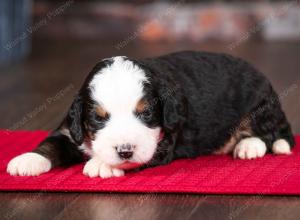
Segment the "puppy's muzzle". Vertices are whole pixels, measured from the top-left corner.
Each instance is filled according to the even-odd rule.
[[[118,145],[115,147],[118,154],[121,159],[130,159],[133,155],[135,147],[135,146],[128,143],[120,145]]]

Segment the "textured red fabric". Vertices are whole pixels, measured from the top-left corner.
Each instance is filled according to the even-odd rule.
[[[117,177],[108,179],[94,178],[87,177],[82,174],[83,164],[78,165],[65,169],[57,168],[48,173],[35,177],[29,177],[11,176],[5,172],[8,161],[15,156],[33,149],[48,133],[44,131],[36,131],[32,132],[24,131],[0,131],[0,190],[5,191],[58,191],[101,192],[140,192],[181,193],[218,194],[261,194],[284,195],[300,195],[300,136],[296,137],[298,145],[290,156],[278,156],[269,154],[262,158],[253,160],[234,160],[230,155],[221,155],[203,156],[196,159],[187,159],[175,161],[168,165],[142,170],[144,171],[127,173],[125,177]]]

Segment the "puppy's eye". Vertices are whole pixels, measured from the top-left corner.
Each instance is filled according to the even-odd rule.
[[[110,116],[109,115],[108,113],[105,117],[103,117],[101,116],[94,112],[94,113],[91,114],[91,117],[90,117],[88,122],[91,129],[91,130],[96,131],[103,128],[104,127],[106,122],[108,121]]]
[[[152,111],[149,109],[145,109],[143,112],[137,113],[138,117],[142,120],[145,121],[149,121],[152,117]]]
[[[98,122],[102,122],[102,121],[106,120],[106,117],[102,117],[96,114],[95,116],[95,120]]]
[[[95,111],[91,111],[92,115],[90,122],[91,125],[96,128],[102,128],[107,120],[108,120],[110,116],[108,112],[101,106],[97,106],[95,109]]]

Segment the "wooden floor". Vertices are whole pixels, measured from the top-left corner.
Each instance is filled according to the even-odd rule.
[[[0,121],[0,127],[10,129],[53,129],[59,123],[86,75],[96,62],[102,58],[117,55],[125,55],[133,57],[140,57],[156,55],[178,50],[191,49],[225,52],[240,56],[254,64],[267,75],[280,95],[284,109],[292,125],[294,132],[300,134],[300,58],[300,43],[292,43],[282,42],[278,43],[248,42],[242,43],[231,50],[230,44],[213,42],[200,44],[188,44],[184,43],[170,44],[155,44],[131,42],[122,49],[118,50],[114,46],[119,42],[84,42],[72,41],[64,42],[40,40],[34,40],[32,56],[24,62],[0,68],[0,113],[2,117]],[[25,193],[11,193],[1,192],[0,197],[0,219],[136,219],[140,220],[155,219],[256,219],[300,219],[300,197],[281,197],[256,195],[252,196],[201,195],[175,194],[126,194],[92,193],[49,193],[45,192]]]

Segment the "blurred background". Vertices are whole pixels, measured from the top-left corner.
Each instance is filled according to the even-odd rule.
[[[298,0],[288,1],[281,1],[271,0],[267,1],[223,0],[216,1],[210,0],[203,1],[189,0],[158,0],[154,1],[146,0],[134,0],[128,1],[106,0],[82,1],[68,0],[63,1],[53,0],[0,0],[0,113],[1,117],[0,127],[13,130],[20,129],[52,129],[56,127],[64,115],[85,77],[96,62],[104,58],[119,55],[124,55],[136,58],[160,55],[174,51],[190,49],[229,53],[244,58],[266,74],[279,94],[285,110],[291,122],[294,132],[300,133],[300,120],[298,116],[300,111],[299,97],[300,93],[300,4]]]

